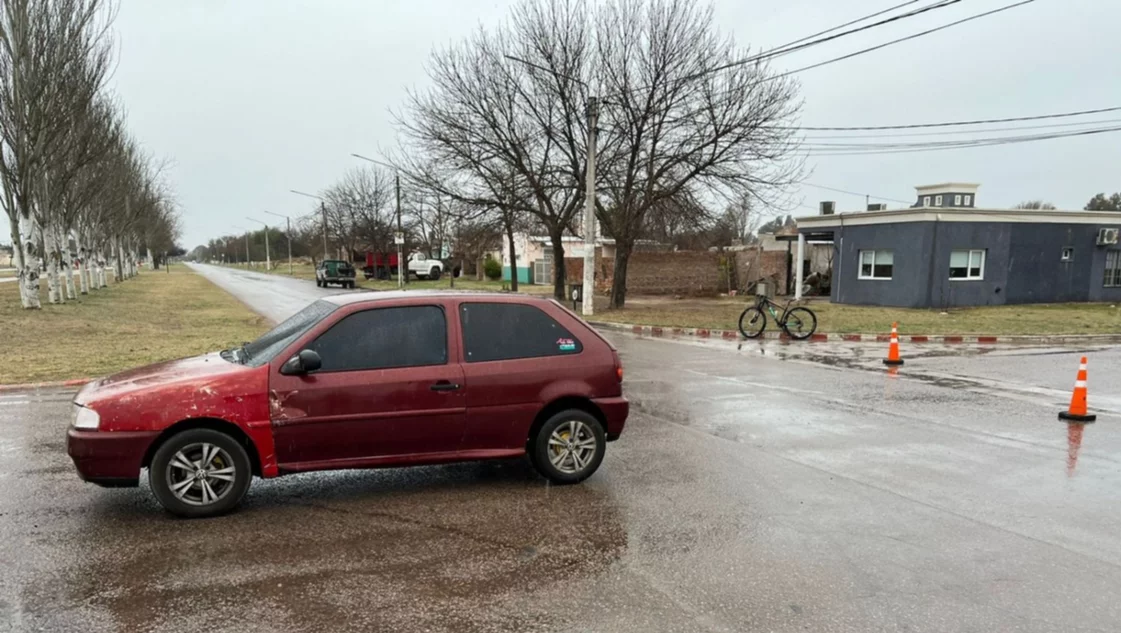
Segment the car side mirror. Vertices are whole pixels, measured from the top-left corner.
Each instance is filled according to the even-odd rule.
[[[305,349],[292,357],[281,366],[280,373],[286,375],[302,375],[314,372],[320,369],[322,365],[322,361],[320,355],[316,352],[309,349]]]

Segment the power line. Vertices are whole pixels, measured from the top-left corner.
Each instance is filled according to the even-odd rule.
[[[756,55],[684,76],[673,82],[679,84],[732,68],[790,53],[886,24],[911,17],[960,2],[962,0],[941,0],[937,3],[848,31],[810,42],[805,41],[884,14],[914,3],[921,0],[908,0],[908,1],[819,32],[762,52]],[[609,99],[620,94],[652,89],[653,84],[646,84],[631,88],[624,88],[605,98]],[[523,60],[511,57],[517,61],[528,64]]]
[[[816,184],[807,182],[803,182],[802,185],[808,186],[820,189],[841,193],[857,196],[864,198],[870,198],[906,204],[911,204],[913,201],[902,200],[862,193],[845,190]]]
[[[1106,108],[1051,114],[992,119],[984,119],[960,121],[897,125],[877,126],[854,126],[814,127],[804,126],[780,128],[773,129],[795,129],[815,131],[849,131],[892,130],[962,126],[997,123],[1017,122],[1048,119],[1065,118],[1110,112],[1121,111],[1121,106],[1115,106]]]
[[[1107,119],[1103,120],[1069,123],[993,128],[965,130],[956,131],[952,130],[944,130],[929,132],[917,132],[893,134],[840,135],[808,136],[804,140],[818,140],[829,139],[833,140],[856,139],[872,139],[938,136],[1014,131],[1076,127],[1081,127],[1111,123],[1120,123],[1121,119]],[[796,128],[800,129],[812,129],[810,128]]]
[[[680,81],[684,81],[747,64],[791,53],[890,23],[956,4],[962,0],[941,0],[940,2],[913,10],[908,12],[853,29],[794,46],[781,47],[755,56],[733,62],[684,77]]]
[[[921,37],[974,20],[1034,2],[1036,0],[1023,0],[1019,2],[978,14],[953,22],[894,40],[845,55],[776,75],[774,78],[779,78],[848,59],[889,46]]]
[[[811,150],[805,153],[815,156],[841,156],[880,155],[940,151],[978,147],[988,147],[1009,144],[1014,144],[1046,140],[1103,134],[1121,131],[1121,126],[1041,135],[1015,137],[999,137],[988,139],[969,139],[951,144],[939,145],[932,144],[908,148],[880,149],[873,145],[867,151],[848,151],[856,148],[835,148],[831,150],[815,151]]]

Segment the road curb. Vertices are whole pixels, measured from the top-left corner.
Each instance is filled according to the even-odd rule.
[[[80,386],[92,381],[94,378],[83,378],[61,381],[55,381],[32,383],[18,384],[0,385],[0,392],[30,390],[49,388],[54,388]]]
[[[1121,334],[1100,335],[1013,335],[1007,336],[973,335],[903,335],[899,337],[901,342],[917,343],[974,344],[980,345],[1004,343],[1114,343],[1121,342]],[[618,331],[653,337],[668,337],[689,336],[701,338],[744,339],[738,331],[701,328],[687,328],[590,321],[591,325],[601,330]],[[889,334],[814,333],[808,342],[837,342],[884,343],[889,341]],[[769,340],[792,340],[783,332],[764,332],[761,338]]]

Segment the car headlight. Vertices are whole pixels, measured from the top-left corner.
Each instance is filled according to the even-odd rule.
[[[100,419],[98,413],[92,409],[75,404],[76,413],[73,425],[75,429],[98,430]]]

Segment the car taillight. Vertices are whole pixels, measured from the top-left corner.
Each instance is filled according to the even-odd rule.
[[[624,371],[622,366],[621,365],[616,367],[617,378],[619,382],[622,382],[623,380]]]
[[[621,383],[623,380],[624,372],[623,367],[621,361],[617,352],[613,350],[612,354],[616,371],[617,381]]]

